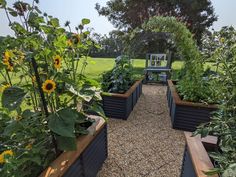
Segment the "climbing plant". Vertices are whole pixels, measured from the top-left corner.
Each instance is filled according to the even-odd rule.
[[[178,53],[181,55],[184,61],[184,65],[181,71],[181,75],[178,82],[177,88],[180,94],[183,98],[185,100],[197,102],[215,102],[211,96],[212,92],[208,83],[203,79],[204,69],[204,61],[199,51],[196,43],[193,38],[193,34],[188,30],[185,24],[179,21],[174,17],[169,17],[157,16],[150,19],[145,23],[143,25],[143,29],[148,30],[155,32],[167,32],[173,34],[173,39],[177,48]]]

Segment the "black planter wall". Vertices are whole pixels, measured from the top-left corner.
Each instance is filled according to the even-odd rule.
[[[194,168],[190,155],[188,151],[187,147],[186,145],[183,158],[182,167],[181,173],[181,177],[197,177],[195,172]]]
[[[125,93],[124,94],[108,93],[102,94],[102,97],[103,109],[107,117],[120,119],[127,120],[128,117],[132,111],[142,93],[142,80],[138,81],[136,81],[134,85]]]
[[[97,174],[102,165],[106,159],[108,154],[107,145],[107,125],[105,125],[95,138],[84,151],[75,162],[74,162],[63,176],[64,177],[96,177]]]
[[[174,83],[170,80],[168,80],[167,93],[167,97],[172,126],[173,128],[182,130],[187,131],[191,131],[191,132],[196,130],[196,127],[203,123],[211,121],[210,120],[211,114],[212,112],[217,110],[217,106],[215,105],[206,105],[201,103],[197,103],[189,102],[181,100],[176,90]]]

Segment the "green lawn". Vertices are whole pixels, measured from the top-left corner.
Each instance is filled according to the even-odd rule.
[[[102,73],[111,69],[114,67],[114,58],[90,58],[87,60],[88,64],[84,73],[87,77],[92,78],[98,81],[100,81]],[[133,58],[132,63],[134,67],[134,72],[137,77],[143,75],[143,71],[145,67],[145,60],[143,59],[134,59]],[[176,61],[172,63],[173,76],[174,74],[175,76],[176,71],[181,69],[181,68],[183,65],[183,61]],[[206,63],[205,68],[209,66],[213,68],[214,68],[211,63]],[[17,77],[13,77],[14,79],[14,81],[18,81],[20,79]],[[4,80],[3,79],[1,75],[0,77],[0,81]],[[81,66],[83,59],[82,60],[79,66]]]
[[[113,68],[114,64],[114,58],[89,58],[88,60],[88,64],[85,71],[85,75],[88,77],[95,79],[99,81],[102,73],[109,70]],[[143,74],[143,71],[145,67],[145,60],[143,59],[136,59],[132,60],[132,65],[133,63],[135,75],[140,76]],[[173,71],[174,70],[178,70],[182,67],[183,63],[182,61],[177,61],[172,64]]]

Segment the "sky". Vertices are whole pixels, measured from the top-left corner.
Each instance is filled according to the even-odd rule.
[[[90,27],[94,28],[95,32],[102,34],[107,34],[114,29],[113,25],[108,21],[106,17],[99,16],[95,9],[95,5],[97,2],[102,5],[106,4],[107,0],[40,0],[39,8],[44,12],[55,17],[59,18],[61,25],[64,25],[65,21],[69,20],[71,22],[71,26],[77,26],[80,22],[82,18],[89,18],[91,21]],[[215,13],[219,16],[218,21],[213,24],[213,28],[218,31],[222,26],[231,25],[236,28],[236,19],[235,21],[236,13],[235,9],[236,5],[236,0],[211,0],[213,5],[215,9]],[[1,9],[0,14],[0,36],[5,36],[9,34],[13,34],[9,28],[7,19],[5,14]],[[7,0],[8,4],[12,4],[16,0]],[[32,2],[32,0],[23,0],[26,2]]]

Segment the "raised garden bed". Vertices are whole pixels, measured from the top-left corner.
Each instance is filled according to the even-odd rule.
[[[90,134],[82,136],[77,139],[77,151],[72,151],[64,152],[38,177],[57,177],[61,176],[66,177],[96,177],[97,173],[101,167],[103,163],[107,157],[108,153],[107,148],[107,126],[104,120],[99,117],[95,117],[96,122],[89,128]]]
[[[195,131],[197,126],[199,126],[201,123],[210,122],[211,112],[218,110],[216,105],[209,105],[201,103],[197,103],[186,101],[181,100],[180,96],[179,96],[175,87],[176,82],[174,81],[168,80],[167,93],[168,104],[169,108],[172,125],[173,128],[182,130],[187,131]]]
[[[185,132],[186,144],[183,160],[181,173],[181,177],[204,177],[208,176],[203,173],[206,172],[210,170],[214,167],[208,155],[207,150],[216,148],[217,138],[213,136],[206,136],[208,137],[202,139],[198,136],[194,137],[191,137],[192,133],[188,132]],[[210,177],[218,177],[218,175],[213,175]]]
[[[136,81],[130,89],[123,94],[113,93],[109,93],[105,92],[101,94],[102,98],[103,108],[106,116],[112,118],[122,119],[127,120],[127,119],[137,102],[139,98],[142,93],[142,80],[138,80],[140,81]]]

